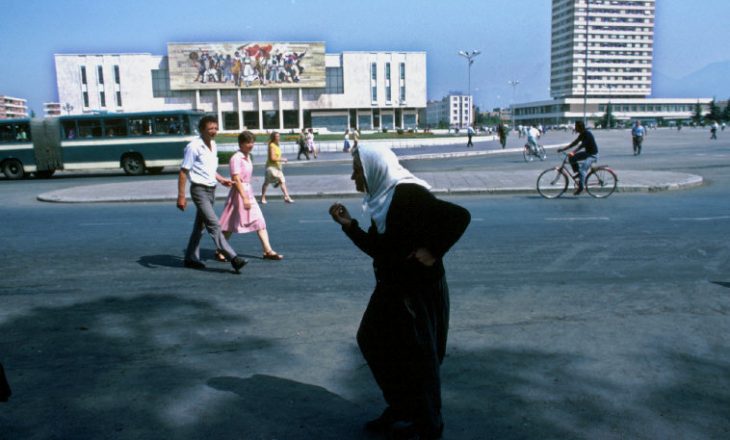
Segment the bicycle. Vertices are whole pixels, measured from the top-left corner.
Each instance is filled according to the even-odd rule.
[[[537,145],[536,149],[532,148],[530,144],[526,143],[523,149],[523,156],[525,161],[529,162],[533,161],[535,157],[539,158],[542,162],[546,159],[547,155],[545,150],[543,146],[539,144],[535,144]]]
[[[548,199],[552,199],[560,197],[567,190],[569,181],[572,180],[575,187],[579,186],[579,174],[573,175],[569,166],[569,159],[572,155],[562,152],[565,157],[561,165],[544,171],[537,177],[537,189],[541,196]],[[605,198],[609,196],[616,190],[618,179],[615,172],[607,166],[599,166],[594,163],[586,176],[585,188],[589,195],[595,198]]]

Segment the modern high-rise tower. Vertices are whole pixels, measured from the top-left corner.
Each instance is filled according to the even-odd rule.
[[[583,97],[587,85],[587,97],[639,98],[652,95],[652,66],[654,38],[655,0],[552,0],[551,80],[550,91],[553,98]]]

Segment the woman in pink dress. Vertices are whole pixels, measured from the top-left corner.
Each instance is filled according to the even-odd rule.
[[[226,204],[219,220],[226,239],[229,239],[232,233],[245,233],[256,231],[261,242],[263,250],[263,259],[272,260],[281,260],[284,256],[277,253],[271,248],[264,218],[261,210],[255,198],[251,184],[253,166],[250,153],[254,145],[255,137],[250,131],[244,131],[238,136],[239,150],[230,158],[230,172],[233,183]],[[225,257],[217,253],[216,257],[225,261]]]

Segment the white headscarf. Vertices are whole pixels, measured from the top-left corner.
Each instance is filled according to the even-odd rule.
[[[356,150],[362,164],[367,188],[367,192],[363,202],[363,207],[375,223],[379,233],[384,233],[386,228],[386,219],[396,185],[403,183],[410,183],[419,185],[427,189],[432,188],[429,184],[416,177],[400,165],[396,156],[390,149],[360,145]]]

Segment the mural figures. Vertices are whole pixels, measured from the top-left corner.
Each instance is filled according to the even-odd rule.
[[[188,78],[183,82],[190,82],[192,75],[188,76],[185,69],[189,72],[194,69],[196,74],[192,82],[197,82],[201,84],[216,83],[230,83],[237,88],[248,87],[264,87],[268,85],[300,83],[303,79],[309,52],[310,46],[297,45],[297,50],[284,43],[272,44],[250,43],[237,46],[230,54],[223,50],[214,50],[214,46],[183,49],[183,53],[187,52],[188,63],[178,63],[177,67],[182,67],[182,74]],[[218,45],[219,49],[226,46]],[[180,75],[175,71],[176,78]],[[313,71],[312,75],[318,75]]]

